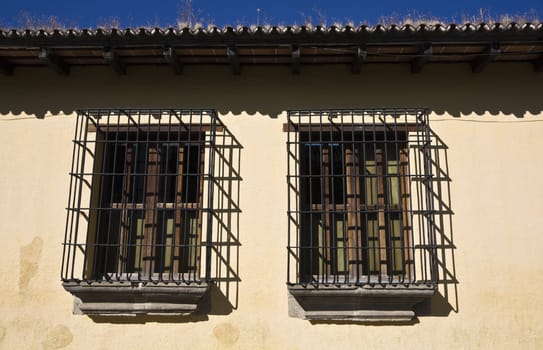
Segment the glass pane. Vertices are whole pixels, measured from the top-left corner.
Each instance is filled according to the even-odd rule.
[[[302,144],[300,152],[301,152],[301,163],[300,170],[302,203],[307,204],[320,204],[322,195],[321,182],[321,166],[322,162],[321,153],[321,145],[314,144]]]
[[[199,187],[200,169],[201,150],[200,145],[187,145],[183,147],[183,191],[182,198],[184,203],[199,203],[200,189]]]
[[[344,200],[345,182],[345,167],[344,163],[345,161],[343,152],[344,148],[342,145],[334,144],[329,144],[329,160],[330,174],[327,174],[331,177],[330,184],[330,203],[337,204],[343,204]]]
[[[374,144],[368,143],[359,147],[359,153],[361,169],[360,168],[361,180],[360,186],[363,192],[362,199],[367,206],[376,206],[378,203],[378,177],[377,164],[375,155],[376,149]]]
[[[325,247],[326,245],[326,240],[324,236],[324,232],[321,217],[322,216],[318,214],[314,214],[315,219],[313,228],[316,228],[318,244],[318,257],[317,261],[318,265],[318,275],[325,275],[327,268],[326,270],[327,258],[326,260],[327,252]]]
[[[128,261],[127,272],[141,272],[143,268],[144,253],[145,249],[144,244],[145,212],[143,210],[131,210],[129,212],[131,216],[131,223],[132,221],[130,236],[130,243],[128,247]]]
[[[390,160],[387,164],[387,203],[390,205],[400,205],[400,184],[399,169],[399,165],[397,160]]]
[[[404,266],[404,258],[403,244],[401,234],[401,222],[399,214],[389,214],[389,223],[388,227],[389,237],[389,242],[390,240],[392,254],[391,255],[392,261],[390,261],[391,268],[394,273],[399,273],[403,272]]]
[[[365,163],[364,173],[365,175],[365,182],[362,187],[365,192],[365,204],[371,206],[377,205],[378,201],[378,187],[377,168],[375,160],[366,160]]]
[[[163,144],[160,149],[160,182],[159,201],[161,202],[172,203],[176,201],[176,192],[177,182],[179,146],[170,144]]]
[[[120,215],[120,211],[98,210],[98,230],[96,238],[96,256],[95,260],[96,266],[94,270],[99,273],[113,273],[117,271],[117,260],[119,252],[119,235],[121,224]]]
[[[364,255],[364,259],[366,262],[365,266],[369,271],[365,272],[374,274],[380,272],[379,251],[379,237],[378,218],[378,214],[369,214],[365,216],[366,230],[365,234],[366,234],[365,240],[367,240],[367,247],[366,251]]]
[[[128,146],[132,148],[133,156],[135,160],[135,166],[132,166],[132,172],[129,192],[130,202],[135,203],[143,203],[145,198],[146,190],[146,176],[148,164],[148,146],[136,143],[134,143]]]
[[[110,144],[110,147],[116,149],[109,154],[114,156],[109,160],[114,164],[105,172],[109,172],[113,173],[112,178],[111,188],[111,192],[105,192],[112,194],[112,203],[118,203],[122,202],[123,198],[124,180],[125,176],[123,175],[128,171],[127,156],[127,149],[126,145],[116,144],[114,145]]]
[[[166,272],[171,271],[172,266],[173,254],[174,253],[172,244],[174,239],[175,229],[175,210],[160,210],[158,214],[159,225],[156,240],[156,257],[155,272]]]
[[[345,240],[346,240],[346,236],[344,230],[345,227],[342,213],[334,215],[335,229],[335,248],[334,246],[335,253],[334,255],[336,267],[335,270],[336,273],[343,273],[348,270],[346,263],[348,261],[347,256]]]
[[[186,210],[183,215],[183,224],[182,239],[183,243],[182,248],[182,257],[183,257],[181,269],[182,272],[194,271],[197,267],[198,248],[199,240],[198,242],[200,224],[199,219],[199,212],[196,210]]]
[[[172,265],[172,261],[173,249],[172,245],[173,241],[174,229],[175,224],[173,217],[167,219],[166,224],[166,228],[165,232],[166,238],[164,244],[164,256],[165,254],[164,263],[164,270],[170,270]]]
[[[305,213],[301,215],[301,229],[303,233],[300,239],[300,255],[301,259],[300,264],[300,273],[301,279],[305,282],[309,282],[313,277],[315,275],[323,273],[323,268],[325,260],[324,242],[325,242],[322,232],[321,218],[322,214],[313,212],[315,213]]]

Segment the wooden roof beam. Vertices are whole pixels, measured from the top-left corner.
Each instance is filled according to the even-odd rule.
[[[301,63],[300,56],[301,58],[300,48],[298,47],[293,47],[291,53],[291,70],[292,74],[300,74],[301,68]]]
[[[13,75],[14,67],[15,66],[8,61],[6,59],[0,58],[0,68],[4,73],[4,75],[9,76]]]
[[[106,48],[103,53],[103,57],[106,62],[112,66],[115,72],[119,75],[125,75],[126,73],[126,67],[120,60],[118,56],[112,49],[108,48]]]
[[[355,74],[360,74],[362,66],[367,57],[367,51],[363,48],[359,47],[356,51],[353,58],[352,69],[352,73]]]
[[[498,45],[496,44],[491,44],[487,50],[484,54],[478,56],[472,63],[472,72],[475,73],[479,73],[483,71],[489,63],[493,61],[500,54],[500,50]]]
[[[53,53],[51,49],[45,48],[41,48],[38,54],[39,60],[48,64],[52,68],[60,75],[69,75],[69,66],[58,56]]]
[[[413,60],[411,63],[411,73],[416,74],[420,73],[425,64],[430,61],[430,60],[432,56],[432,46],[431,44],[428,44],[421,46],[417,55]]]
[[[163,55],[166,61],[170,66],[174,72],[174,73],[178,75],[182,73],[183,66],[182,64],[177,57],[176,53],[174,49],[170,47],[168,47],[163,51]]]
[[[241,69],[239,55],[235,47],[228,47],[227,50],[227,57],[231,67],[232,72],[234,75],[238,75],[241,73]]]

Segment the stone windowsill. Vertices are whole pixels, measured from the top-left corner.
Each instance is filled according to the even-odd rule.
[[[74,314],[103,315],[119,316],[124,315],[188,315],[196,312],[198,307],[209,288],[207,283],[177,285],[172,283],[144,284],[137,284],[118,282],[106,282],[91,284],[76,282],[64,282],[63,287],[74,296]]]
[[[420,303],[431,298],[435,292],[435,286],[422,284],[410,284],[408,285],[379,285],[331,287],[319,287],[295,285],[288,287],[289,297],[289,316],[310,320],[321,321],[352,321],[372,323],[401,323],[412,322],[415,317],[415,306]]]

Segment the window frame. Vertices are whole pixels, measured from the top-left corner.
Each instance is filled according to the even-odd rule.
[[[316,238],[309,238],[309,243],[307,236],[318,236],[317,248],[319,252],[311,252],[318,257],[309,258],[302,256],[301,265],[305,264],[307,259],[316,261],[318,273],[309,273],[309,279],[302,277],[305,283],[317,282],[328,283],[358,281],[366,279],[369,283],[386,280],[398,282],[408,280],[413,273],[411,263],[411,219],[409,209],[408,162],[406,133],[409,126],[397,128],[393,136],[384,137],[381,131],[376,135],[380,140],[371,140],[372,135],[367,133],[346,131],[341,128],[326,135],[324,139],[318,140],[318,136],[309,136],[316,131],[300,132],[300,185],[301,189],[299,198],[302,215],[320,216],[318,233],[306,233],[304,218],[300,221],[302,239],[307,241],[300,246],[311,246],[314,251]],[[369,216],[374,216],[378,230],[372,234],[375,247],[372,253],[369,230]],[[395,213],[398,217],[400,232],[392,238],[391,218]],[[396,202],[392,204],[391,185],[392,180],[397,180],[398,193]],[[307,147],[319,147],[320,155],[315,158],[302,150]],[[318,175],[308,171],[307,165],[318,161]],[[367,162],[373,162],[374,175],[361,175],[368,167]],[[396,162],[397,174],[391,175],[386,169],[391,167],[390,162]],[[376,189],[371,195],[372,199],[368,199],[368,180],[375,182],[370,186]],[[385,151],[388,146],[394,147],[397,154],[387,161],[383,158],[390,158],[391,151]],[[392,273],[388,273],[399,258],[401,267]],[[394,240],[400,240],[400,249],[394,247]],[[320,185],[311,184],[316,176]],[[331,167],[331,163],[339,163],[339,170],[337,164]],[[301,266],[302,272],[308,268]],[[333,219],[342,216],[343,220]],[[371,255],[377,262],[372,262]],[[315,271],[313,266],[308,270]],[[339,150],[339,154],[331,150]],[[398,249],[400,257],[396,257]],[[317,197],[316,201],[311,199]]]
[[[96,132],[96,141],[103,149],[95,151],[101,156],[94,163],[91,206],[99,209],[91,210],[86,245],[89,249],[86,261],[85,274],[90,280],[101,279],[109,280],[114,279],[131,281],[136,273],[139,279],[159,280],[172,279],[171,274],[187,273],[181,279],[199,279],[200,251],[202,236],[203,181],[204,165],[204,150],[203,143],[206,136],[200,131],[194,131],[187,137],[182,137],[178,140],[170,139],[171,134],[176,132],[162,128],[162,130],[148,126],[143,126],[136,130],[121,125],[105,127],[88,132]],[[116,210],[120,211],[120,218],[118,240],[110,235],[112,219],[108,218],[106,242],[99,242],[101,227],[101,216],[111,216]],[[162,153],[164,147],[176,147],[177,159],[176,163],[177,171],[173,174],[163,171]],[[183,227],[182,218],[193,210],[197,213],[196,236],[186,245],[187,235],[193,236],[195,232],[187,233],[187,227]],[[185,162],[186,149],[193,146],[198,147],[196,162],[199,169],[196,174],[187,174],[183,167],[190,163],[190,150],[188,162]],[[186,190],[188,183],[187,176],[197,176],[196,202],[183,199],[188,196]],[[162,232],[161,226],[170,224],[158,218],[171,210],[175,215],[173,233]],[[166,201],[167,193],[163,186],[173,175],[175,184],[174,201]],[[117,252],[113,249],[116,268],[108,267],[108,261],[99,255],[108,255],[107,248],[113,244],[118,244]],[[164,260],[168,249],[172,250],[170,260],[179,260],[174,266],[173,271],[165,272],[167,266],[157,260]],[[128,267],[128,261],[123,262],[123,253],[130,256],[129,249],[134,257],[133,268]],[[137,223],[143,232],[135,232],[131,222],[135,219],[144,219],[141,223]],[[121,177],[121,193],[115,194],[116,177]],[[192,256],[192,265],[184,264],[185,254]],[[149,141],[150,132],[157,132],[157,139]],[[104,189],[103,183],[111,176],[109,188]],[[106,135],[111,132],[116,137],[112,140],[108,140]],[[95,262],[104,260],[102,271]],[[105,160],[104,154],[113,153],[109,160]],[[119,140],[118,131],[126,128],[126,134],[123,130]],[[125,148],[123,159],[123,152],[118,152],[119,148]],[[190,276],[187,269],[191,269],[194,276]],[[168,245],[168,235],[172,236]],[[106,195],[99,199],[105,190]],[[105,148],[114,148],[108,152]],[[137,217],[143,213],[143,218]],[[189,230],[194,230],[190,224]],[[116,169],[120,165],[123,169]]]

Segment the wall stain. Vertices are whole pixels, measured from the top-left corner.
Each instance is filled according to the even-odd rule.
[[[30,244],[21,247],[20,252],[20,264],[19,285],[19,289],[23,290],[27,289],[30,281],[36,274],[38,270],[39,265],[39,261],[41,254],[43,246],[43,240],[39,237],[35,237]]]
[[[265,344],[268,340],[269,334],[269,328],[268,324],[264,321],[258,321],[255,325],[252,333],[255,341],[262,348],[266,348]]]
[[[213,328],[213,332],[214,336],[221,345],[230,346],[234,345],[238,341],[239,337],[239,329],[231,324],[229,323],[222,323]]]
[[[73,340],[73,336],[69,328],[64,325],[60,324],[53,327],[47,334],[45,339],[42,343],[44,349],[58,349],[63,348],[69,345]]]
[[[0,327],[0,342],[2,342],[5,336],[6,332],[6,328],[1,326]]]

